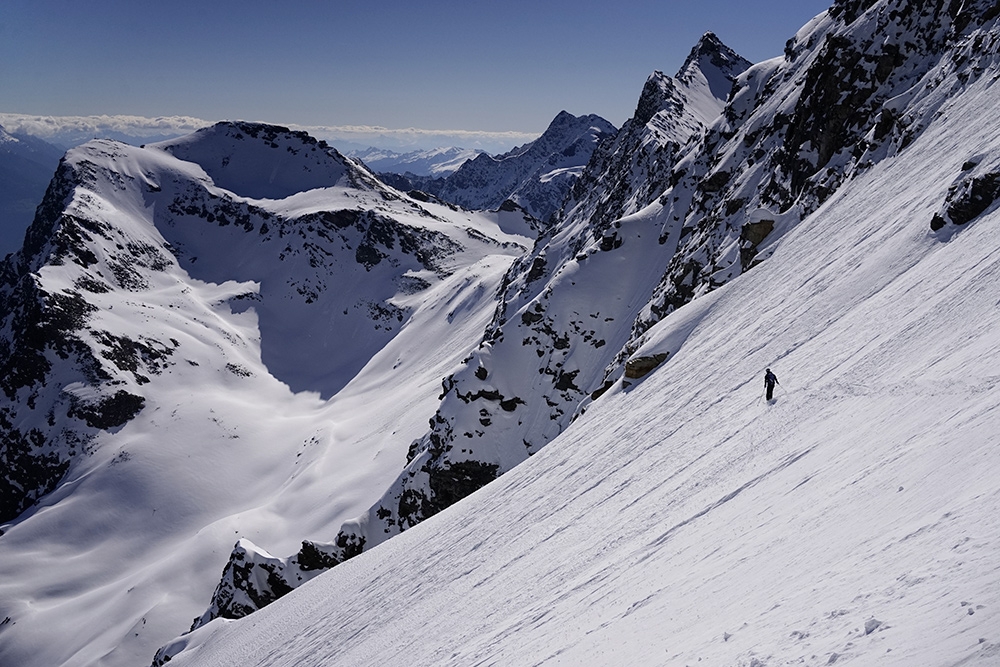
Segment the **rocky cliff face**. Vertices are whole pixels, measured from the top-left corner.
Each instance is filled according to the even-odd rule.
[[[752,65],[727,47],[712,33],[706,33],[692,51],[679,71],[672,78],[658,71],[650,75],[639,98],[634,116],[628,120],[614,139],[601,145],[581,177],[574,185],[569,199],[564,203],[561,217],[564,225],[582,222],[600,233],[616,220],[643,209],[671,186],[670,177],[677,159],[689,142],[699,139],[701,134],[721,113],[737,76]]]
[[[118,428],[144,407],[144,400],[136,388],[161,370],[175,349],[171,341],[121,339],[109,331],[89,327],[97,307],[84,295],[110,291],[111,285],[84,272],[100,260],[86,242],[95,234],[108,234],[108,230],[79,214],[65,212],[77,184],[97,178],[91,163],[62,162],[37,213],[22,250],[3,261],[0,310],[4,317],[0,331],[0,365],[4,400],[0,406],[0,459],[4,462],[0,488],[0,521],[10,521],[57,486],[75,457],[86,454],[97,430]],[[79,275],[72,281],[44,280],[43,268],[50,268]],[[151,265],[164,259],[157,248],[143,250]],[[124,279],[134,260],[114,262]]]
[[[920,3],[895,0],[879,2],[838,2],[787,42],[784,57],[757,65],[741,76],[723,113],[700,142],[679,161],[671,178],[674,185],[661,202],[677,246],[660,284],[635,324],[632,339],[618,362],[634,349],[645,330],[681,305],[734,278],[768,256],[768,249],[800,220],[833,196],[841,185],[876,162],[902,152],[930,122],[943,103],[989,71],[998,46],[995,19],[1000,11],[994,2],[944,2]],[[621,372],[617,365],[608,376]]]
[[[20,246],[25,231],[32,221],[35,210],[43,196],[62,155],[62,151],[54,146],[34,137],[9,134],[0,126],[0,219],[4,222],[0,230],[0,257],[16,251]]]
[[[601,371],[627,341],[627,328],[650,293],[666,262],[658,243],[660,223],[638,211],[670,185],[665,178],[681,148],[696,137],[721,110],[735,76],[750,66],[710,33],[698,43],[675,79],[654,72],[643,89],[635,116],[594,154],[577,186],[578,201],[570,200],[565,218],[540,237],[531,253],[519,259],[507,274],[497,311],[480,347],[460,370],[443,381],[441,406],[432,419],[429,433],[411,446],[407,470],[368,517],[361,521],[359,539],[375,543],[432,515],[523,461],[566,427],[582,402],[600,387]],[[355,536],[354,527],[347,527],[341,536]]]

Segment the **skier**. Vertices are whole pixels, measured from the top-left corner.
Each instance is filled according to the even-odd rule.
[[[780,384],[775,374],[771,370],[771,369],[767,367],[764,378],[764,384],[766,391],[766,398],[768,401],[772,400],[774,388],[776,384]]]

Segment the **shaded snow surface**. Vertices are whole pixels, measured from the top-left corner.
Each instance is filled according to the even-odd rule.
[[[784,238],[768,261],[705,298],[678,336],[669,317],[650,332],[646,352],[670,345],[669,360],[629,389],[614,388],[541,452],[481,491],[398,537],[320,576],[263,610],[237,622],[218,620],[179,641],[188,645],[171,666],[409,665],[1000,665],[1000,462],[996,448],[1000,438],[1000,216],[995,207],[967,226],[931,232],[928,224],[969,156],[1000,153],[1000,127],[983,125],[983,110],[998,107],[1000,88],[982,82],[942,109],[939,121],[904,152],[857,177]],[[767,365],[782,379],[775,404],[763,403],[761,375]]]

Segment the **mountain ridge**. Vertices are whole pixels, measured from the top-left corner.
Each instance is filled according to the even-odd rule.
[[[996,202],[967,223],[931,230],[930,223],[974,154],[981,174],[997,169],[1000,132],[984,113],[999,97],[990,77],[981,77],[937,109],[944,112],[904,150],[858,174],[782,237],[766,262],[681,307],[651,328],[642,355],[669,351],[669,359],[626,387],[619,382],[562,433],[528,461],[432,518],[322,576],[242,621],[212,623],[177,641],[174,664],[218,667],[265,654],[269,665],[322,664],[730,664],[993,665],[1000,653],[995,631],[1000,596],[992,557],[1000,498],[996,482],[995,429],[999,415],[996,329],[1000,322],[994,285],[1000,274]],[[761,376],[767,366],[781,377],[776,403],[763,402]]]
[[[983,36],[955,34],[951,12],[967,12],[962,30],[992,21],[990,9],[980,2],[977,23],[973,7],[928,10],[900,1],[897,12],[879,12],[873,24],[841,20],[852,11],[821,16],[786,45],[786,57],[751,67],[734,54],[721,54],[719,41],[708,33],[682,68],[689,78],[695,64],[714,61],[738,68],[729,74],[734,84],[710,125],[695,124],[658,179],[645,174],[635,180],[644,187],[657,182],[663,189],[647,202],[595,220],[594,210],[575,203],[555,229],[540,236],[531,252],[518,260],[506,277],[499,307],[480,347],[444,383],[443,400],[426,435],[411,446],[407,470],[368,515],[339,533],[336,542],[372,544],[373,533],[393,534],[431,516],[539,450],[609,388],[630,384],[676,352],[667,348],[636,360],[632,356],[648,342],[646,333],[672,311],[712,291],[767,258],[782,237],[817,208],[854,174],[905,148],[912,139],[886,122],[897,114],[878,106],[909,87],[911,99],[930,91],[932,110],[948,99],[921,80],[953,52],[984,41]],[[676,82],[657,72],[646,82],[633,126],[646,127],[660,111],[650,114],[652,104],[663,104],[665,121],[687,109],[675,101]],[[591,301],[583,314],[573,293],[592,294],[613,279],[627,302],[626,316]],[[872,54],[889,23],[918,38],[891,60]],[[875,88],[859,88],[871,106],[859,108],[858,125],[849,130],[832,99],[841,96],[843,107],[858,110],[859,100],[842,96],[858,89],[859,82],[871,82]],[[813,160],[790,159],[795,147],[811,145],[806,136],[832,137],[839,149],[821,148]],[[968,71],[976,69],[975,59],[964,55],[952,61]],[[631,322],[631,331],[624,336],[620,325],[599,327],[600,320]],[[590,163],[594,171],[601,165],[600,156]],[[331,542],[328,552],[345,553]],[[659,249],[642,238],[656,237]],[[630,191],[616,184],[614,193]],[[435,474],[444,478],[435,489]],[[798,129],[812,123],[809,133]]]
[[[479,149],[466,149],[458,147],[441,148],[429,150],[419,150],[402,153],[372,147],[365,150],[348,151],[347,155],[361,160],[374,172],[427,177],[444,177],[453,173],[465,162],[483,152]]]

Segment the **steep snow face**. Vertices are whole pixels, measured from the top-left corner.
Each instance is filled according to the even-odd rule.
[[[771,249],[773,256],[752,271],[679,309],[650,330],[648,354],[671,352],[668,360],[626,391],[617,386],[542,451],[499,480],[413,529],[318,578],[259,613],[237,622],[214,622],[188,638],[170,666],[577,664],[596,665],[995,665],[1000,657],[1000,574],[995,557],[1000,513],[1000,459],[995,455],[1000,414],[1000,310],[996,287],[1000,277],[1000,211],[995,203],[965,225],[928,226],[966,171],[998,168],[1000,129],[990,112],[1000,104],[1000,88],[986,75],[937,107],[938,115],[905,149],[850,179]],[[770,366],[780,378],[776,403],[761,401],[763,368]]]
[[[530,240],[503,230],[528,227],[515,213],[475,214],[407,198],[322,144],[282,128],[230,122],[182,141],[142,148],[95,140],[67,154],[20,252],[3,262],[0,289],[1,460],[0,620],[0,665],[147,665],[157,649],[203,613],[231,545],[242,537],[292,552],[307,537],[333,535],[342,523],[366,510],[404,465],[407,444],[425,429],[445,373],[463,359],[488,323],[500,278]],[[301,187],[290,174],[305,174]]]
[[[424,190],[446,201],[471,209],[496,209],[508,199],[519,205],[540,221],[547,221],[559,208],[573,184],[602,140],[618,131],[613,125],[596,115],[576,116],[563,111],[556,116],[542,135],[534,141],[497,156],[483,153],[463,164],[456,172],[444,179],[412,179],[409,186]]]

